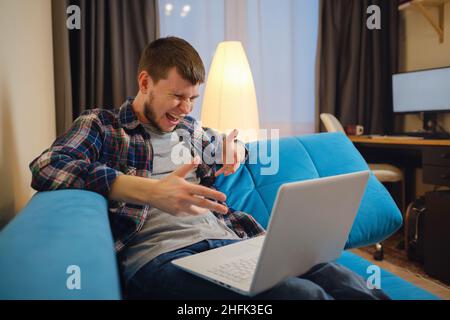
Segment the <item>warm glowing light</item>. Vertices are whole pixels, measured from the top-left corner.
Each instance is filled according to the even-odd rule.
[[[251,130],[259,130],[259,120],[256,95],[253,79],[248,61],[243,47],[241,43],[237,41],[227,41],[219,44],[214,56],[209,73],[206,85],[201,115],[202,125],[219,130],[221,132],[227,132],[235,128],[240,131]]]

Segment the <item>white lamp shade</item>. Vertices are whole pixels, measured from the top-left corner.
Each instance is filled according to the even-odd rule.
[[[228,132],[236,128],[240,131],[259,130],[259,121],[256,96],[254,84],[249,64],[243,47],[241,43],[237,41],[226,41],[219,44],[214,56],[209,73],[205,90],[201,115],[202,125],[208,127],[216,129],[222,132]]]

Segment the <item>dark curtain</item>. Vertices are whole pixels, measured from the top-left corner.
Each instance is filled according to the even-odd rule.
[[[55,91],[55,102],[56,126],[57,134],[59,135],[66,131],[69,128],[73,121],[72,92],[72,87],[71,72],[69,50],[69,32],[66,26],[66,22],[67,16],[66,11],[68,2],[59,0],[52,0],[52,20],[53,42],[54,75]]]
[[[70,83],[58,84],[60,87],[69,85],[71,90],[71,113],[73,119],[86,109],[98,107],[113,108],[120,106],[127,97],[136,94],[138,90],[137,81],[137,71],[140,54],[146,45],[157,38],[158,29],[157,12],[157,0],[66,0],[64,10],[71,5],[78,5],[81,10],[81,29],[67,30],[68,53],[70,64]],[[57,109],[57,120],[58,114],[67,114],[67,105],[58,104]],[[67,123],[60,126],[67,130]],[[64,12],[65,18],[70,16]],[[60,8],[58,14],[62,13]]]
[[[320,29],[319,76],[318,105],[319,113],[332,113],[339,119],[344,126],[351,124],[360,124],[364,126],[365,133],[392,134],[394,119],[392,108],[392,74],[396,72],[398,67],[398,25],[399,21],[398,0],[322,0],[321,7]],[[372,15],[366,13],[369,5],[378,5],[381,10],[381,29],[369,30],[366,25],[366,20]]]

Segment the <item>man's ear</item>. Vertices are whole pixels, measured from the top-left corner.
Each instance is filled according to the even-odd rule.
[[[147,71],[141,71],[138,76],[138,81],[139,91],[143,93],[143,94],[147,94],[149,90],[152,90],[153,86],[154,85],[151,77],[148,73]]]

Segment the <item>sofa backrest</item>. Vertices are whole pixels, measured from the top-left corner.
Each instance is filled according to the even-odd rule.
[[[272,208],[279,186],[284,183],[354,172],[370,169],[361,155],[348,138],[343,133],[322,133],[302,136],[283,138],[278,141],[269,141],[266,150],[276,150],[277,144],[279,148],[279,161],[277,174],[264,174],[264,170],[269,171],[275,168],[273,162],[268,164],[266,159],[258,157],[258,163],[250,164],[255,152],[260,149],[259,143],[255,142],[248,145],[250,158],[245,165],[240,167],[237,173],[228,177],[220,176],[216,182],[216,187],[227,194],[227,202],[232,208],[252,214],[261,225],[266,228],[268,224]],[[383,185],[372,174],[345,248],[352,248],[375,243],[384,239],[393,233],[401,226],[402,216],[394,201]],[[266,153],[263,146],[262,154]],[[277,159],[273,153],[272,159]]]

